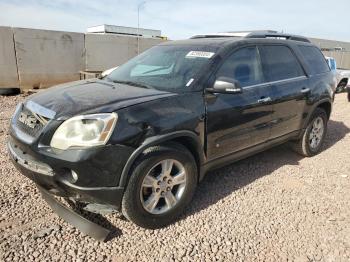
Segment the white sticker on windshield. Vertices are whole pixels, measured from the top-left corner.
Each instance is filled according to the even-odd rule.
[[[197,58],[203,58],[210,59],[215,53],[210,52],[198,51],[190,51],[186,56],[186,58],[196,57]]]

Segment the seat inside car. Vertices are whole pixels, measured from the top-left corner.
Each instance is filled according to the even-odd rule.
[[[251,81],[251,71],[250,67],[246,64],[239,64],[234,71],[234,79],[235,79],[241,83],[241,85],[243,85],[248,86]]]

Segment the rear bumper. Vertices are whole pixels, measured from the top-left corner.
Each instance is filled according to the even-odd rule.
[[[84,187],[72,184],[67,178],[70,174],[70,170],[67,170],[68,174],[62,173],[62,169],[58,172],[46,163],[39,161],[24,151],[17,145],[15,141],[10,140],[7,145],[10,157],[16,168],[24,175],[51,194],[74,199],[78,201],[89,203],[95,203],[109,206],[117,210],[121,210],[121,204],[124,188],[118,187]]]

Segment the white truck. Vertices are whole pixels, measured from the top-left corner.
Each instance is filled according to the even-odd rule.
[[[339,93],[343,92],[350,88],[350,70],[342,69],[337,69],[337,65],[336,60],[332,57],[326,57],[326,59],[330,68],[335,74],[337,81],[337,83],[336,92]]]
[[[336,92],[340,93],[350,89],[350,70],[340,69],[338,69],[336,75],[338,84],[337,85]]]

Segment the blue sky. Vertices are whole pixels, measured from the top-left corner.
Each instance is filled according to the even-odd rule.
[[[350,12],[350,0],[319,1],[313,0],[295,0],[291,1],[275,0],[242,0],[238,1],[220,0],[148,0],[141,9],[140,16],[141,27],[162,30],[162,34],[173,39],[187,38],[195,34],[228,31],[235,31],[260,29],[269,29],[315,37],[339,40],[350,41],[350,29],[348,21]],[[98,1],[84,0],[0,0],[0,25],[8,26],[86,32],[86,27],[102,24],[110,24],[137,27],[137,6],[140,0],[102,0]],[[342,11],[344,13],[345,17],[340,16]]]

